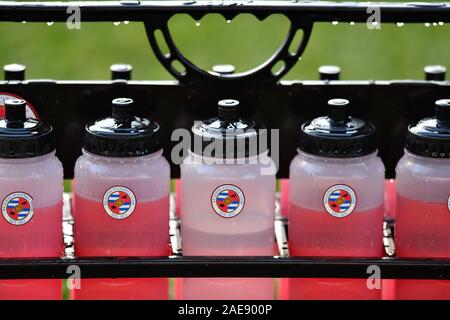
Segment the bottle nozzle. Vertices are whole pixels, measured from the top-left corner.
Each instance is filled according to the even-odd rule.
[[[446,75],[446,69],[444,66],[438,65],[429,65],[424,68],[425,75],[425,79],[428,81],[445,81]]]
[[[320,67],[319,68],[319,74],[320,80],[339,80],[341,71],[340,67],[332,65],[324,65]]]
[[[450,126],[450,99],[441,99],[436,101],[435,105],[436,117],[438,125],[445,126]]]
[[[328,116],[334,123],[339,124],[344,124],[349,120],[348,111],[349,100],[345,99],[335,98],[337,99],[332,99],[328,101]]]
[[[12,127],[23,126],[23,124],[26,120],[26,105],[27,105],[26,101],[19,99],[9,99],[5,101],[5,118],[8,127]]]
[[[111,79],[114,80],[124,80],[128,81],[131,80],[132,66],[128,64],[114,64],[110,66],[111,75]]]
[[[117,98],[112,101],[112,117],[120,121],[128,121],[132,118],[134,109],[133,106],[134,102],[133,99],[127,98]]]
[[[239,101],[231,99],[226,99],[218,102],[218,118],[222,121],[226,121],[230,122],[239,120]]]
[[[18,64],[9,64],[4,66],[4,77],[5,81],[21,81],[25,80],[25,72],[26,68],[24,65]]]

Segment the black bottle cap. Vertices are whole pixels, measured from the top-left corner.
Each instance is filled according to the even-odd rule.
[[[224,75],[229,75],[234,73],[236,69],[234,68],[236,67],[230,64],[218,64],[213,66],[212,71],[219,74]]]
[[[229,99],[218,101],[218,116],[195,124],[192,128],[193,136],[192,146],[191,150],[196,154],[209,157],[233,159],[234,158],[243,158],[257,155],[266,152],[268,149],[266,141],[260,145],[260,139],[266,139],[267,132],[263,126],[258,124],[253,121],[240,118],[239,113],[240,105],[237,100]]]
[[[124,80],[128,81],[131,80],[132,66],[128,64],[114,64],[110,66],[111,75],[111,79],[114,80]]]
[[[161,149],[160,138],[160,128],[158,124],[147,119],[134,116],[133,100],[128,98],[117,98],[112,101],[112,117],[110,117],[98,120],[93,123],[87,124],[84,142],[84,149],[93,154],[109,157],[130,157],[141,156],[153,153]]]
[[[298,145],[299,149],[307,153],[320,156],[336,158],[347,158],[363,156],[375,152],[377,148],[375,133],[375,126],[360,119],[354,118],[348,115],[348,107],[349,101],[345,99],[333,99],[328,102],[329,109],[328,115],[314,119],[305,123],[301,126],[299,143]]]
[[[24,65],[18,64],[9,64],[4,66],[4,80],[7,81],[21,81],[25,80],[25,72],[26,68]]]
[[[435,117],[423,119],[417,123],[409,126],[406,141],[406,149],[415,154],[427,157],[438,158],[450,158],[450,99],[444,99],[436,101],[435,113]]]
[[[37,120],[26,117],[26,101],[17,99],[9,99],[5,101],[5,118],[0,121],[0,158],[26,158],[44,155],[49,153],[55,150],[55,144],[52,126],[48,126]]]
[[[425,74],[425,79],[428,81],[445,81],[446,75],[446,69],[444,66],[440,65],[427,65],[429,66],[425,66],[424,70]]]
[[[341,71],[340,67],[332,65],[326,65],[319,67],[319,74],[320,80],[339,80]]]

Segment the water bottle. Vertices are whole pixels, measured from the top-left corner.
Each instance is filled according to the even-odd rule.
[[[396,168],[397,211],[396,224],[396,250],[397,256],[405,258],[433,258],[450,259],[450,253],[450,143],[450,99],[436,101],[435,117],[423,119],[411,125],[408,129],[404,156],[400,160]],[[450,299],[450,281],[428,280],[397,280],[396,294],[399,299]]]
[[[63,245],[62,236],[63,176],[63,170],[62,165],[55,155],[55,146],[54,133],[52,127],[34,119],[26,118],[26,101],[17,99],[5,100],[5,119],[0,120],[0,197],[2,214],[0,218],[0,258],[58,258],[62,256]],[[61,299],[61,280],[1,280],[0,285],[0,299]]]
[[[377,154],[374,125],[348,115],[348,99],[333,99],[328,102],[328,115],[306,122],[301,126],[298,153],[291,163],[290,169],[289,249],[292,256],[367,257],[382,257],[384,253],[382,240],[383,222],[384,174],[386,169]],[[379,299],[381,290],[369,290],[366,285],[366,279],[292,279],[289,287],[291,299]]]
[[[264,127],[251,120],[242,119],[239,115],[239,101],[229,99],[218,102],[218,117],[195,123],[192,129],[194,144],[181,166],[182,203],[181,207],[183,256],[272,256],[274,248],[274,218],[276,182],[274,164],[268,154],[267,144],[261,142],[268,134]],[[182,286],[182,299],[274,299],[274,279],[216,278],[184,279]]]
[[[169,215],[170,169],[169,164],[163,156],[160,141],[160,128],[158,124],[148,119],[134,116],[133,100],[128,98],[119,98],[112,101],[112,116],[87,124],[82,156],[76,161],[74,182],[74,221],[75,253],[76,257],[137,256],[142,257],[167,256],[169,251]],[[167,298],[167,279],[115,279],[117,280],[82,280],[81,290],[75,290],[74,294],[77,299],[100,298],[97,294],[102,293],[101,298],[110,299],[131,298],[129,299]],[[149,285],[148,280],[154,283],[154,290],[148,290]]]

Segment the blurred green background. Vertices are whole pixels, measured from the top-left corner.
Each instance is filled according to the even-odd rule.
[[[27,64],[27,78],[82,79],[109,79],[109,66],[113,63],[131,63],[134,67],[133,78],[140,80],[172,79],[170,75],[161,67],[150,49],[142,23],[121,23],[117,25],[110,23],[81,23],[81,30],[68,30],[64,23],[0,23],[0,64],[13,63]],[[394,24],[382,24],[381,30],[368,30],[365,24],[340,23],[336,26],[329,23],[315,24],[310,42],[300,62],[287,74],[286,79],[317,79],[317,67],[324,64],[336,64],[342,67],[342,79],[376,79],[423,78],[423,67],[427,64],[441,64],[450,67],[450,44],[448,40],[450,24],[433,26],[431,21],[428,27],[423,24],[406,24],[400,27]],[[289,23],[287,19],[279,15],[274,15],[261,22],[251,15],[239,15],[229,23],[219,15],[206,15],[199,24],[186,14],[171,18],[170,27],[177,44],[185,55],[200,66],[209,69],[216,63],[230,63],[236,66],[239,72],[256,66],[268,58],[280,44],[287,31]]]

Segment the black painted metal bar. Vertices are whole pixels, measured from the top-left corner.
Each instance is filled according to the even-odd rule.
[[[381,22],[428,22],[439,21],[446,22],[450,21],[450,3],[446,2],[426,3],[421,2],[399,3],[373,3],[302,1],[210,1],[109,1],[97,2],[93,1],[81,2],[23,2],[5,1],[0,4],[0,21],[34,21],[38,22],[55,21],[64,22],[73,13],[74,8],[81,8],[81,21],[118,21],[122,20],[135,21],[144,21],[164,15],[170,15],[182,13],[187,13],[199,18],[208,13],[219,13],[231,18],[240,13],[251,13],[262,19],[271,14],[279,13],[300,19],[309,18],[314,22],[329,21],[366,22],[368,17],[373,13],[373,8],[379,8],[381,13]]]
[[[371,266],[376,266],[380,268],[382,278],[411,279],[445,279],[450,280],[450,261],[427,260],[383,259],[333,259],[313,258],[305,259],[291,258],[231,257],[178,257],[172,258],[140,259],[136,258],[110,259],[80,259],[36,260],[0,260],[0,279],[66,278],[73,274],[67,270],[69,266],[79,266],[82,278],[177,277],[267,277],[342,278],[366,278],[373,273],[367,270]]]

